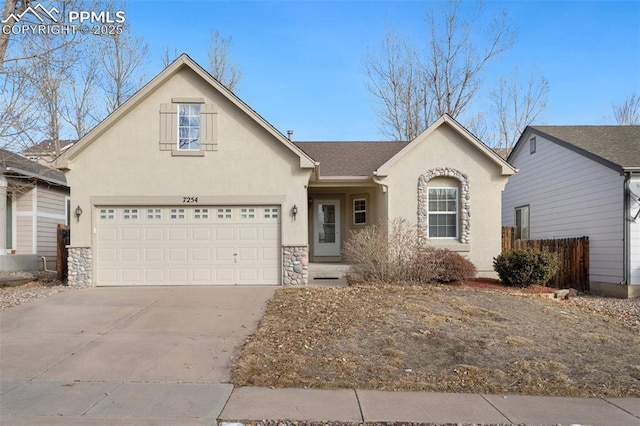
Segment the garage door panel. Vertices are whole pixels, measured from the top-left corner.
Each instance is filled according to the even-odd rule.
[[[121,239],[124,241],[140,241],[141,233],[141,229],[137,228],[123,228],[122,230],[122,234]]]
[[[140,262],[141,258],[140,251],[141,253],[141,249],[137,248],[126,248],[121,250],[122,256],[122,262]]]
[[[258,259],[258,251],[260,251],[256,248],[242,248],[239,250],[239,261],[244,263],[248,262],[252,262],[254,263],[259,260]]]
[[[98,253],[100,260],[106,263],[107,262],[116,262],[118,259],[118,250],[114,248],[99,248]]]
[[[210,241],[211,239],[211,235],[212,233],[210,228],[194,228],[192,231],[192,239],[196,241]]]
[[[195,262],[211,262],[212,260],[212,252],[211,248],[207,247],[205,248],[196,248],[192,249],[191,261]]]
[[[148,248],[144,249],[144,259],[143,257],[144,262],[161,262],[165,260],[164,251],[164,249],[160,248]]]
[[[185,285],[236,284],[280,284],[280,239],[279,208],[258,206],[222,207],[213,206],[205,207],[182,206],[156,207],[109,207],[98,208],[96,244],[97,285]]]
[[[169,253],[168,260],[170,262],[186,262],[188,257],[187,255],[188,249],[186,248],[170,248],[168,252]]]
[[[187,241],[187,239],[188,231],[186,227],[184,228],[180,227],[182,228],[173,228],[169,229],[169,240],[172,241]]]
[[[152,227],[154,228],[146,228],[144,229],[145,241],[151,241],[156,242],[165,240],[164,239],[164,229],[160,228]]]

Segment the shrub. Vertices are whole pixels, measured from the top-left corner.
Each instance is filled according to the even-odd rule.
[[[447,249],[427,247],[421,250],[415,263],[416,275],[423,282],[451,283],[462,282],[474,278],[477,272],[475,265],[469,260],[460,254]]]
[[[505,285],[515,287],[527,287],[533,285],[538,285],[545,284],[554,276],[558,269],[559,265],[558,259],[556,255],[547,251],[540,251],[529,249],[525,249],[502,254],[494,258],[493,265],[494,269],[498,274],[501,280]]]
[[[352,264],[355,275],[365,280],[382,282],[447,283],[463,281],[475,276],[476,268],[470,261],[457,253],[447,250],[421,246],[418,240],[416,227],[404,219],[395,219],[390,222],[387,233],[384,226],[370,226],[353,234],[351,238],[344,244],[343,255],[346,262]]]

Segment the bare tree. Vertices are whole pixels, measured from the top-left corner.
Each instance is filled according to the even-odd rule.
[[[208,55],[211,75],[230,90],[233,91],[242,77],[242,71],[230,63],[229,58],[229,50],[232,40],[231,38],[225,38],[221,37],[218,31],[214,31],[211,36],[208,48]]]
[[[146,60],[148,48],[147,44],[142,38],[124,32],[120,34],[113,34],[102,36],[102,45],[104,49],[101,61],[103,75],[100,81],[101,86],[104,91],[107,112],[110,113],[121,105],[141,86],[143,78],[140,71]]]
[[[380,130],[392,139],[408,141],[413,139],[434,119],[430,101],[426,77],[414,48],[400,40],[395,31],[391,30],[387,33],[378,55],[370,52],[365,60],[368,79],[367,88],[380,103]]]
[[[62,113],[64,120],[72,126],[76,134],[75,136],[78,140],[85,135],[93,126],[98,120],[94,113],[95,109],[94,95],[95,87],[98,77],[98,64],[93,57],[88,56],[83,60],[77,62],[77,66],[73,73],[69,78],[69,92]]]
[[[514,44],[515,34],[508,23],[506,12],[502,12],[489,26],[480,21],[483,6],[477,2],[469,19],[462,19],[461,0],[450,0],[445,8],[438,14],[433,10],[427,11],[426,20],[429,29],[426,40],[426,53],[399,54],[389,47],[388,41],[395,38],[394,34],[388,33],[379,56],[370,56],[364,61],[369,79],[369,90],[382,102],[383,126],[387,134],[394,133],[410,140],[414,138],[439,116],[448,114],[455,118],[465,111],[478,92],[483,72],[487,64]],[[397,113],[405,110],[395,107],[397,93],[412,94],[418,101],[412,102],[414,115],[408,115],[412,120],[407,122],[407,116]],[[404,69],[412,78],[391,80],[391,73],[379,71]],[[409,52],[421,52],[405,43],[393,42]],[[407,71],[406,61],[411,61],[411,72]],[[419,119],[414,121],[415,113],[419,113]],[[396,129],[386,129],[392,126]]]
[[[615,119],[618,125],[640,125],[640,95],[634,92],[629,96],[620,104],[612,104]]]
[[[171,51],[168,45],[167,45],[163,54],[163,59],[162,57],[164,67],[166,68],[168,66],[179,56],[177,50],[174,46],[172,53]]]
[[[493,140],[489,141],[489,145],[507,152],[514,146],[522,132],[526,127],[539,118],[546,107],[547,98],[549,90],[549,84],[543,75],[536,77],[533,72],[524,85],[518,82],[517,67],[508,79],[500,78],[498,86],[491,91],[490,96],[493,106],[493,117],[495,128]]]

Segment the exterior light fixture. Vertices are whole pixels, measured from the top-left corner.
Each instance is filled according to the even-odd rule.
[[[82,208],[78,205],[75,210],[75,214],[77,221],[78,223],[79,221],[79,219],[83,212]]]
[[[294,204],[291,210],[292,215],[293,215],[295,221],[295,219],[298,213],[298,210],[297,205]]]

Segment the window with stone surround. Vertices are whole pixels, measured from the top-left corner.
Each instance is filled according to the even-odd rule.
[[[430,187],[428,191],[428,232],[429,238],[457,238],[458,232],[458,192],[457,188],[446,187],[442,188],[438,187],[434,188]]]

